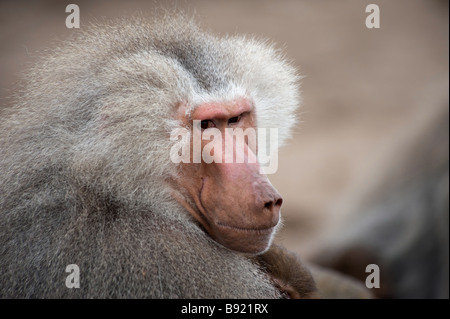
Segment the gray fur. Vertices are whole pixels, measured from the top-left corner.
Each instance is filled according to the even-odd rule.
[[[270,45],[242,37],[218,38],[202,31],[188,18],[181,16],[166,16],[153,24],[140,19],[94,26],[50,52],[29,72],[25,89],[15,106],[3,111],[0,127],[0,297],[87,297],[216,298],[276,298],[280,295],[263,272],[245,256],[226,249],[214,242],[171,197],[165,179],[177,174],[176,165],[169,160],[170,131],[180,125],[173,116],[179,102],[187,103],[191,109],[202,101],[220,101],[244,95],[255,103],[259,127],[279,127],[280,144],[288,137],[299,101],[296,73]],[[81,288],[71,290],[65,286],[66,268],[70,263],[80,266]]]

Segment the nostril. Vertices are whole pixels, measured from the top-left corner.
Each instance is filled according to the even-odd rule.
[[[275,205],[275,206],[279,206],[280,207],[281,206],[283,201],[282,198],[280,198],[276,200]]]
[[[265,203],[264,207],[270,210],[273,208],[273,202],[271,201],[266,203]]]

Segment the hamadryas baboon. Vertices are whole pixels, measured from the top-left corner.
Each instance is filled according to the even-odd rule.
[[[259,162],[229,163],[175,163],[169,159],[175,141],[169,138],[175,128],[203,131],[213,127],[226,136],[225,128],[277,128],[280,144],[288,137],[299,105],[298,78],[295,71],[270,44],[240,36],[218,37],[200,30],[192,20],[181,15],[169,15],[151,23],[138,19],[94,26],[60,45],[36,64],[27,77],[23,91],[15,106],[4,110],[0,126],[0,228],[0,296],[5,297],[59,297],[246,298],[315,297],[315,286],[308,271],[292,255],[277,247],[269,248],[273,234],[279,224],[282,199],[264,175],[259,173]],[[65,285],[66,265],[76,264],[80,270],[80,287],[70,289]],[[291,275],[296,273],[299,278],[290,283],[288,278],[278,276],[285,264],[290,262]],[[243,142],[244,158],[254,158],[257,151]],[[296,264],[299,272],[291,271]],[[284,258],[274,258],[279,252]],[[270,263],[277,260],[276,268]]]

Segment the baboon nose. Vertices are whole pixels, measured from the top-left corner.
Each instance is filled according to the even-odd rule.
[[[271,221],[272,225],[274,225],[278,224],[280,217],[280,209],[283,201],[281,197],[278,196],[273,198],[273,200],[267,201],[265,202],[263,212],[265,212],[264,215],[266,215]]]
[[[264,205],[265,208],[271,211],[278,210],[280,209],[283,201],[284,200],[280,197],[278,197],[273,200],[266,202]]]

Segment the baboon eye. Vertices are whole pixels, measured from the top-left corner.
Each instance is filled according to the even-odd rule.
[[[234,117],[233,117],[228,120],[228,124],[234,124],[239,122],[241,118],[242,114],[241,115]]]
[[[215,126],[213,121],[211,120],[202,120],[201,123],[201,128],[202,130],[213,127]]]

